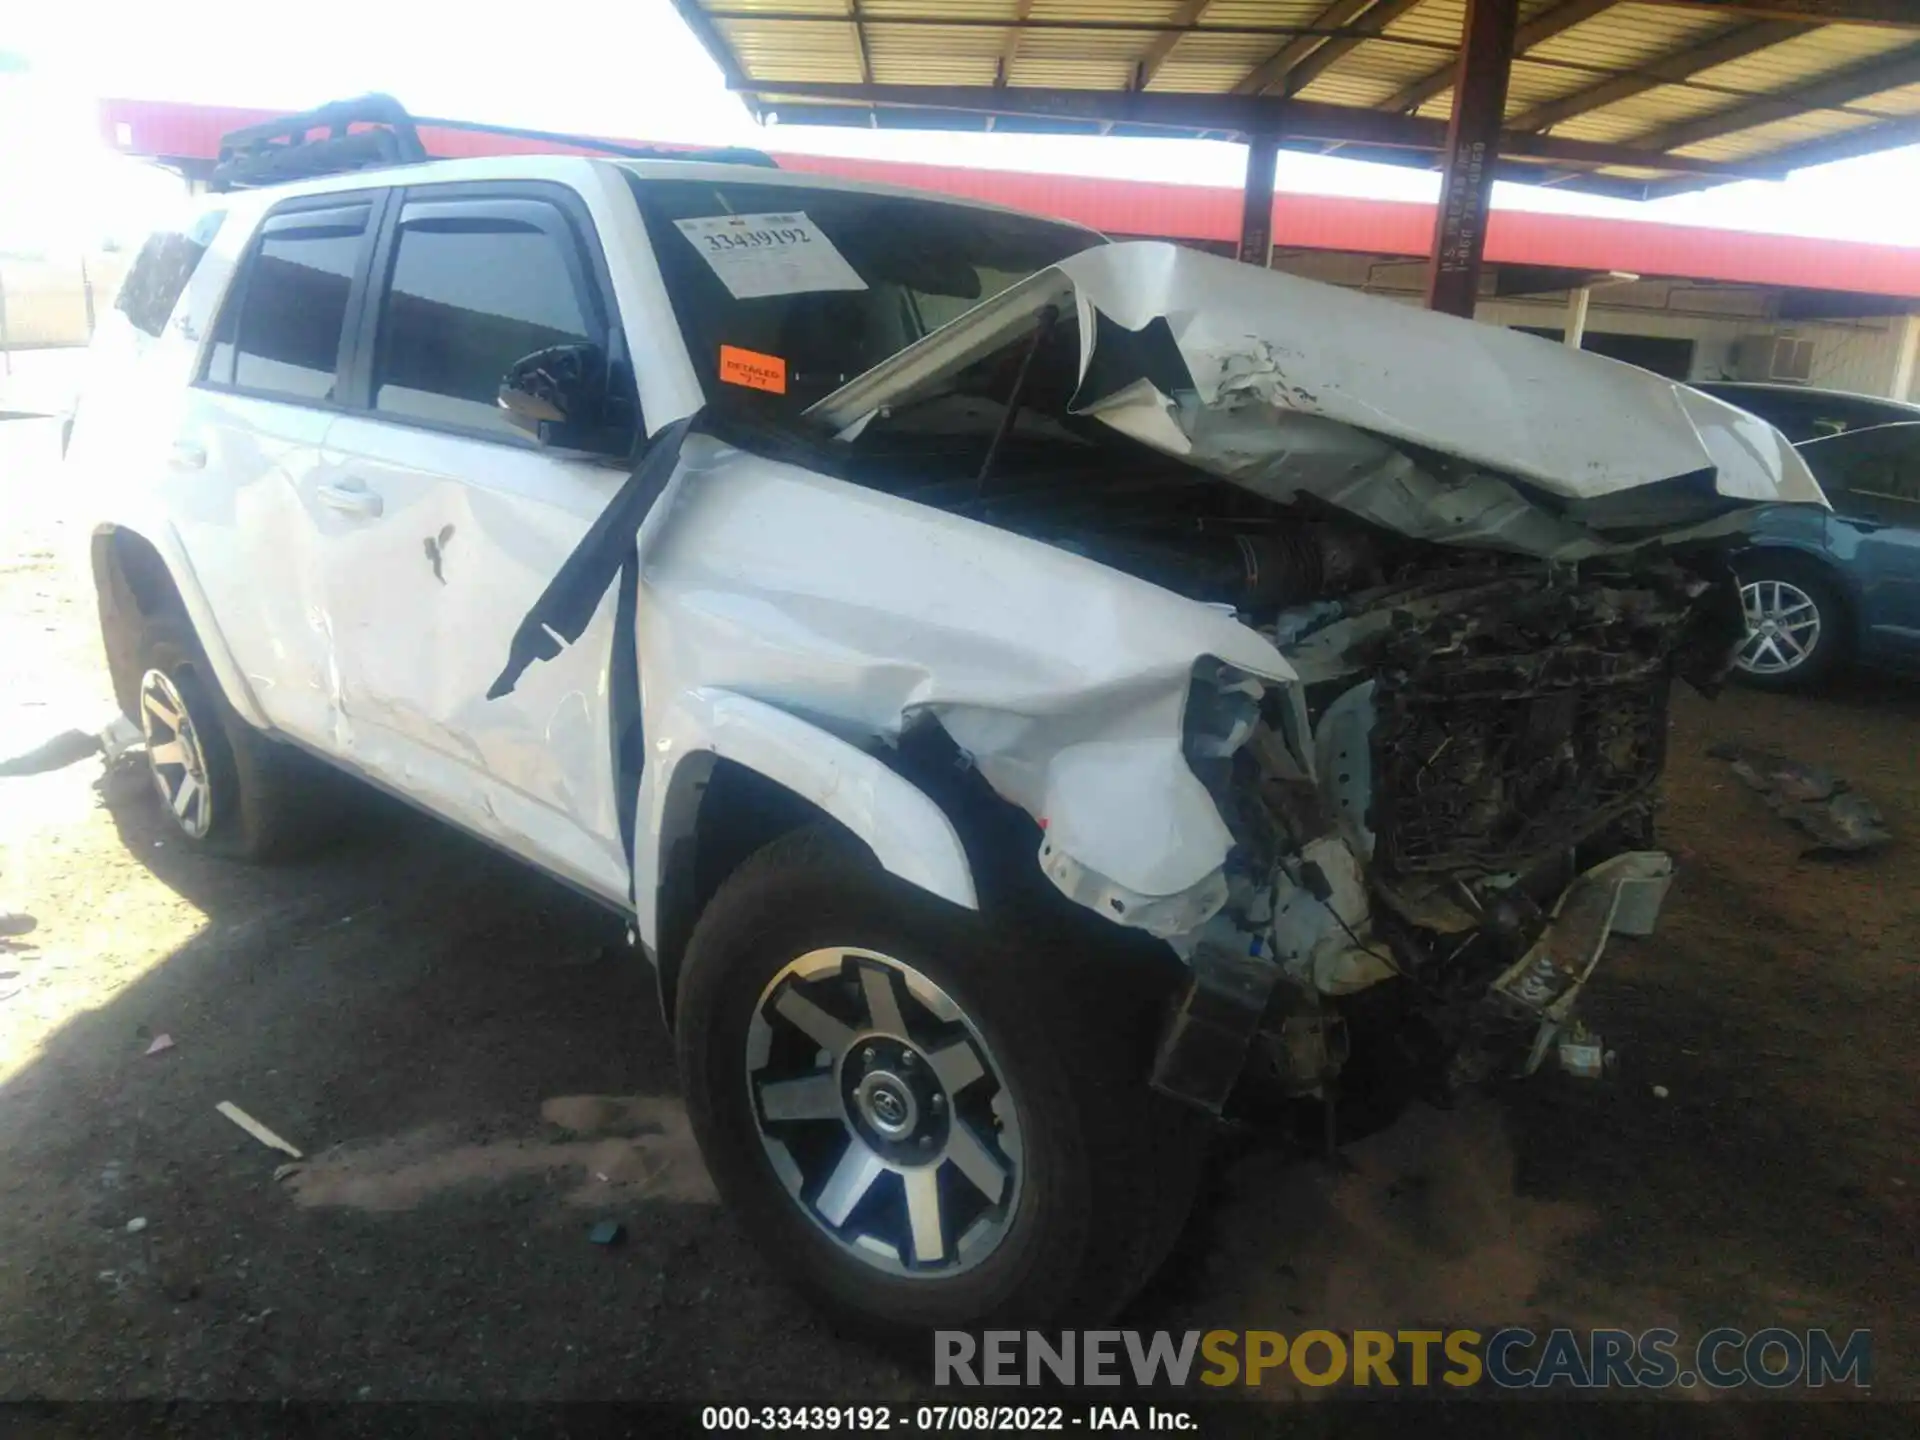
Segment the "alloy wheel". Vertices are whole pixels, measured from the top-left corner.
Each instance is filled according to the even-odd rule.
[[[988,1044],[954,1000],[927,976],[897,958],[863,949],[835,948],[811,951],[783,967],[761,994],[747,1036],[746,1080],[762,1147],[789,1195],[811,1222],[852,1257],[885,1272],[908,1277],[947,1277],[978,1265],[1002,1243],[1018,1204],[1023,1177],[1018,1110]]]
[[[1747,633],[1735,660],[1741,670],[1757,675],[1782,675],[1799,668],[1811,657],[1821,637],[1822,619],[1816,602],[1803,590],[1787,580],[1764,579],[1742,584],[1741,593]]]
[[[143,676],[140,688],[140,717],[150,772],[164,804],[181,830],[194,839],[205,838],[213,818],[211,779],[198,735],[178,688],[164,670],[152,669]]]

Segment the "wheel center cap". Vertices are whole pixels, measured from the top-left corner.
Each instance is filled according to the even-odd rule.
[[[895,1139],[911,1134],[919,1121],[919,1107],[911,1088],[899,1077],[888,1071],[874,1071],[862,1078],[854,1093],[854,1101],[862,1119],[878,1133],[890,1139]]]

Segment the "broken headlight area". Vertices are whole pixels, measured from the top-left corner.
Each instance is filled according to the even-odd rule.
[[[1659,553],[1566,564],[1476,556],[1342,597],[1316,599],[1279,611],[1266,627],[1302,673],[1299,685],[1267,687],[1251,721],[1244,689],[1202,668],[1190,698],[1186,753],[1236,839],[1224,873],[1226,904],[1179,944],[1193,974],[1164,1035],[1154,1075],[1161,1088],[1223,1113],[1257,1096],[1444,1095],[1486,1078],[1536,1069],[1614,934],[1650,934],[1671,877],[1671,861],[1652,846],[1652,819],[1665,752],[1669,687],[1677,675],[1712,682],[1740,633],[1724,570],[1712,556]]]

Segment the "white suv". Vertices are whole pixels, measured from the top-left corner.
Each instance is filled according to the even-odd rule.
[[[626,914],[658,976],[697,1135],[721,1190],[771,1257],[841,1315],[892,1327],[1047,1323],[1111,1313],[1161,1262],[1189,1207],[1201,1147],[1216,1118],[1323,1117],[1330,1142],[1424,1094],[1539,1065],[1611,933],[1650,931],[1672,869],[1650,835],[1671,678],[1716,684],[1743,626],[1721,546],[1757,502],[1825,503],[1777,431],[1679,385],[1559,346],[1193,253],[933,196],[701,159],[517,158],[389,165],[215,194],[147,245],[98,343],[68,462],[97,512],[91,552],[116,695],[143,727],[155,784],[185,839],[213,851],[262,857],[315,834],[326,766],[365,778]],[[229,167],[258,181],[366,159],[369,131],[302,146],[298,123],[270,142],[241,136]]]

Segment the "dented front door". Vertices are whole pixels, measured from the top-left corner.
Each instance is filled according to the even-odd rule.
[[[628,887],[612,793],[607,691],[614,600],[605,599],[579,642],[530,674],[510,696],[485,698],[512,632],[625,474],[603,466],[350,416],[329,434],[329,460],[379,499],[378,513],[333,524],[322,539],[327,615],[338,679],[337,753],[376,778],[576,883],[623,901]]]
[[[471,187],[424,187],[406,192],[383,235],[375,270],[382,275],[358,413],[342,415],[328,436],[326,462],[363,505],[328,521],[321,540],[327,628],[333,646],[339,710],[333,749],[351,764],[566,879],[624,903],[629,887],[613,790],[608,694],[613,602],[605,600],[579,641],[507,697],[487,699],[510,635],[625,478],[625,466],[546,450],[508,423],[496,401],[500,380],[515,360],[556,344],[604,344],[604,323],[569,256],[576,236],[558,206],[519,192],[476,195]]]

